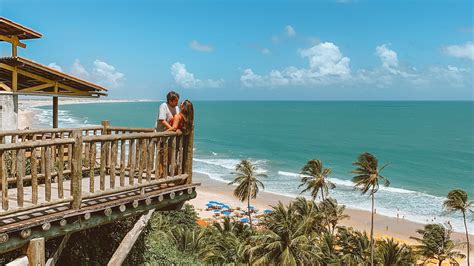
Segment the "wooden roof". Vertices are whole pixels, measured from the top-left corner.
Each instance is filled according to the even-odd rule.
[[[11,92],[19,94],[40,95],[74,96],[95,97],[107,95],[107,89],[98,85],[92,83],[75,77],[56,70],[27,59],[19,57],[4,57],[0,59],[0,83],[4,83],[8,87],[12,88],[13,72],[15,66],[18,74],[17,90]]]
[[[7,19],[2,17],[0,17],[0,35],[7,36],[9,37],[16,36],[21,40],[26,39],[30,39],[41,38],[42,36],[43,35],[33,30]]]

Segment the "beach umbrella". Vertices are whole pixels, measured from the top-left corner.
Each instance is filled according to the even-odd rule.
[[[222,212],[222,214],[226,215],[230,215],[232,213],[228,211],[224,211],[226,212]]]
[[[212,207],[214,204],[209,203],[205,205],[208,207]]]
[[[239,222],[248,223],[249,221],[249,219],[247,218],[243,218],[239,220],[241,221]]]
[[[267,209],[263,211],[264,213],[269,214],[267,213],[271,213],[274,211],[270,210]]]
[[[213,210],[213,212],[218,213],[220,213],[220,210]]]

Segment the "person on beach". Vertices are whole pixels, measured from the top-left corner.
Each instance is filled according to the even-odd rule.
[[[194,111],[192,103],[188,100],[184,100],[180,105],[180,112],[175,115],[168,123],[172,126],[166,130],[169,131],[181,131],[185,133],[189,133],[192,129],[193,122],[194,116]]]
[[[171,128],[172,128],[172,124],[170,122],[173,118],[175,115],[179,113],[179,108],[177,107],[179,99],[179,94],[173,91],[169,91],[167,95],[167,100],[166,102],[161,104],[159,108],[158,114],[155,125],[156,131],[160,132],[165,131]]]

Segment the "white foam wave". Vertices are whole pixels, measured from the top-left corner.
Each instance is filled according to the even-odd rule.
[[[296,173],[289,172],[283,171],[278,171],[278,174],[283,176],[296,177],[300,177],[300,174]]]
[[[329,177],[328,180],[335,184],[336,186],[353,187],[354,187],[354,183],[352,181],[348,180],[344,180],[333,177]],[[396,193],[401,193],[405,194],[418,193],[415,191],[407,190],[402,188],[380,186],[380,190]],[[304,176],[298,173],[282,171],[278,171],[278,174],[283,176],[296,177],[301,177]]]
[[[234,159],[203,159],[193,158],[194,161],[204,163],[213,165],[221,167],[226,169],[233,170],[235,169],[235,165],[239,163],[241,161]]]

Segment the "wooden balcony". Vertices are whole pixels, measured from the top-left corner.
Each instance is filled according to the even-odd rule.
[[[33,238],[43,237],[47,239],[93,227],[132,215],[139,214],[151,209],[164,210],[180,208],[185,201],[195,197],[197,184],[192,182],[193,133],[185,135],[172,132],[156,132],[151,128],[112,127],[106,121],[100,126],[73,128],[8,131],[0,132],[0,172],[2,203],[0,214],[0,253],[20,247]]]

